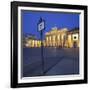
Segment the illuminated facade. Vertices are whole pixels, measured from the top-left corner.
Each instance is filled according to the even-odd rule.
[[[43,41],[43,46],[46,47],[65,47],[70,48],[75,47],[79,47],[80,45],[79,30],[80,29],[76,29],[69,31],[67,28],[57,29],[57,27],[53,27],[55,28],[51,28],[53,29],[49,31],[50,32],[45,33],[45,39]],[[39,40],[34,36],[36,35],[29,35],[25,37],[24,42],[25,40],[24,45],[26,47],[41,47],[41,40]]]
[[[41,47],[41,41],[39,40],[29,39],[26,44],[26,47]]]
[[[27,47],[40,47],[41,45],[41,41],[36,39],[37,38],[33,35],[30,35],[26,36],[24,40],[25,40],[24,46]]]
[[[53,27],[51,31],[46,33],[45,36],[46,36],[45,40],[46,42],[46,46],[55,47],[64,47],[65,45],[66,38],[68,30],[69,29],[65,28],[58,30],[55,26],[54,29]]]
[[[78,29],[74,29],[76,30],[68,31],[67,36],[67,42],[66,40],[67,44],[67,47],[80,47],[80,41],[79,30]]]
[[[44,40],[45,44],[44,46],[51,47],[71,47],[69,48],[74,47],[79,47],[79,30],[77,29],[70,31],[66,28],[58,29],[55,27],[54,28],[53,27],[51,31],[46,33],[45,36],[45,42]]]

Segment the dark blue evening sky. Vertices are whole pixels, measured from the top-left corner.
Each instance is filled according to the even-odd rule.
[[[21,16],[22,14],[22,30],[24,34],[29,33],[27,34],[32,34],[37,35],[35,36],[39,39],[40,38],[40,34],[37,30],[37,24],[41,16],[45,21],[45,25],[46,29],[44,31],[44,36],[46,31],[47,32],[50,31],[52,27],[63,28],[68,28],[70,30],[76,27],[79,27],[79,14],[71,13],[65,13],[59,12],[61,13],[51,12],[47,12],[33,11],[22,11]]]

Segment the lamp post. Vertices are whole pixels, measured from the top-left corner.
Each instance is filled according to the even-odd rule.
[[[44,63],[43,50],[43,31],[45,28],[45,20],[44,20],[41,18],[40,17],[38,24],[38,31],[40,32],[41,42],[41,55],[42,63],[42,67],[43,75],[45,73],[44,70]]]

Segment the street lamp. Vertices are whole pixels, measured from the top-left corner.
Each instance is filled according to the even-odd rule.
[[[41,53],[42,63],[42,67],[43,75],[45,73],[44,70],[44,63],[43,50],[43,31],[45,28],[45,20],[44,20],[41,18],[40,17],[38,24],[38,31],[40,32],[41,40]]]

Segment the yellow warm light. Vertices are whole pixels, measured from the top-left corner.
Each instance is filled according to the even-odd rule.
[[[45,40],[43,40],[43,46],[50,46],[59,47],[57,46],[64,47],[74,47],[75,43],[77,47],[80,47],[79,34],[79,33],[71,31],[69,33],[67,28],[64,28],[59,30],[55,28],[54,28],[50,31],[45,33]],[[24,45],[27,47],[41,47],[41,40],[37,40],[32,38],[33,39],[27,39],[27,43]],[[65,39],[64,37],[65,35]]]
[[[78,47],[80,47],[80,40],[78,43]]]
[[[71,47],[72,47],[71,35],[68,35],[68,46]]]
[[[55,36],[53,36],[53,41],[55,41]]]
[[[46,39],[48,42],[48,37]]]
[[[49,38],[50,42],[51,40],[51,35]]]
[[[60,35],[58,35],[58,42],[60,39]]]
[[[68,41],[71,42],[71,35],[68,35]]]
[[[26,47],[30,47],[29,46],[28,42],[27,44],[25,44]]]
[[[72,36],[74,41],[77,41],[78,39],[78,34],[73,34]],[[74,38],[75,37],[77,38]]]

